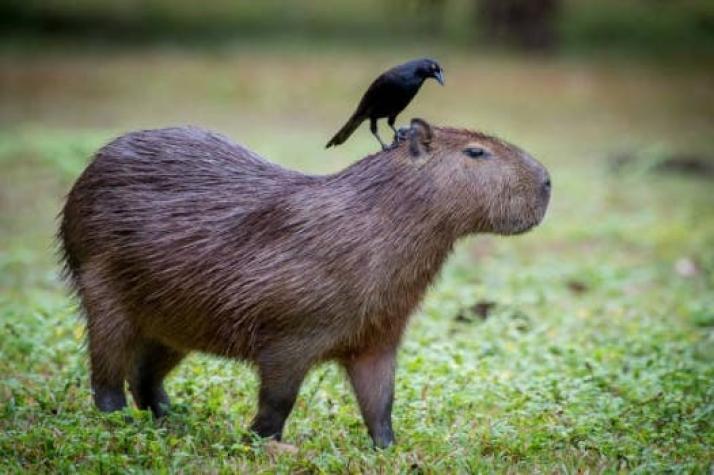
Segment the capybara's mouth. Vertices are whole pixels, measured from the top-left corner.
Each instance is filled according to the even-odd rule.
[[[537,226],[543,221],[548,207],[549,200],[545,199],[538,208],[534,209],[527,217],[519,216],[515,218],[499,220],[494,220],[493,224],[493,233],[503,235],[517,235],[525,233]]]

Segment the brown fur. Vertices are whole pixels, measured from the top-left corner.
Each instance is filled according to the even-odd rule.
[[[69,275],[86,313],[94,397],[99,409],[114,410],[124,406],[123,384],[127,379],[137,404],[160,414],[168,400],[160,381],[188,352],[195,350],[254,362],[261,378],[260,406],[252,428],[261,435],[279,437],[303,377],[312,366],[324,360],[338,360],[346,367],[374,442],[381,447],[392,442],[390,420],[395,352],[406,323],[458,238],[473,233],[515,234],[528,230],[542,220],[549,198],[549,179],[544,168],[521,150],[500,140],[469,130],[436,128],[414,120],[408,142],[366,158],[335,174],[314,177],[274,165],[219,135],[196,128],[174,128],[128,133],[102,148],[72,188],[65,205],[59,234]],[[461,152],[467,145],[484,147],[493,153],[488,159],[469,158]]]

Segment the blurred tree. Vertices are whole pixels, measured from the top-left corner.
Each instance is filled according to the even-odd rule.
[[[417,21],[419,29],[425,34],[436,36],[443,34],[445,27],[445,19],[446,7],[450,0],[393,0],[386,4],[388,9],[389,15],[402,16],[406,14],[413,15]]]
[[[441,34],[443,31],[446,0],[419,0],[419,6],[423,15],[428,19],[427,28],[430,33],[434,35]]]
[[[476,20],[483,38],[490,42],[504,44],[532,50],[548,50],[556,46],[557,37],[556,32],[556,21],[562,5],[562,0],[476,0]]]

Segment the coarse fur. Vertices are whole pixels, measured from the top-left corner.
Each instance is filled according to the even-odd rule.
[[[347,370],[374,443],[382,448],[394,441],[390,422],[395,354],[406,323],[458,238],[475,232],[513,234],[526,231],[542,220],[549,198],[550,181],[544,168],[520,149],[487,135],[466,130],[434,127],[415,119],[408,138],[389,150],[366,157],[338,173],[322,176],[307,175],[275,165],[218,134],[192,127],[139,131],[119,137],[100,150],[69,192],[59,233],[67,273],[79,297],[87,320],[94,401],[101,410],[117,410],[125,405],[124,384],[127,380],[137,405],[162,415],[169,400],[161,385],[164,377],[191,350],[254,362],[261,380],[258,412],[251,428],[260,435],[279,438],[304,376],[313,365],[326,360],[338,360]],[[462,150],[470,146],[483,147],[490,155],[481,159],[468,158]]]

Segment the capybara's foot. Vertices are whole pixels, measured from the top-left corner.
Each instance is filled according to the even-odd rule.
[[[162,385],[151,387],[143,387],[140,385],[137,387],[132,387],[131,389],[133,397],[138,408],[143,410],[150,409],[155,417],[158,418],[162,417],[166,414],[170,404],[169,398]]]
[[[109,412],[122,410],[126,405],[126,399],[123,388],[119,387],[110,387],[95,385],[93,388],[94,398],[95,404],[98,409],[103,412]]]
[[[263,415],[256,418],[253,422],[250,429],[252,432],[261,438],[270,438],[277,441],[280,441],[282,436],[282,430],[284,423],[284,419],[280,417],[268,415]]]
[[[378,434],[373,435],[373,441],[375,449],[385,449],[394,444],[395,440],[393,432],[391,427],[386,427]]]
[[[162,382],[167,373],[179,363],[185,354],[182,352],[166,346],[156,341],[144,340],[137,353],[129,382],[131,393],[138,408],[143,410],[150,409],[156,418],[162,417],[166,414],[170,401],[163,387]]]

